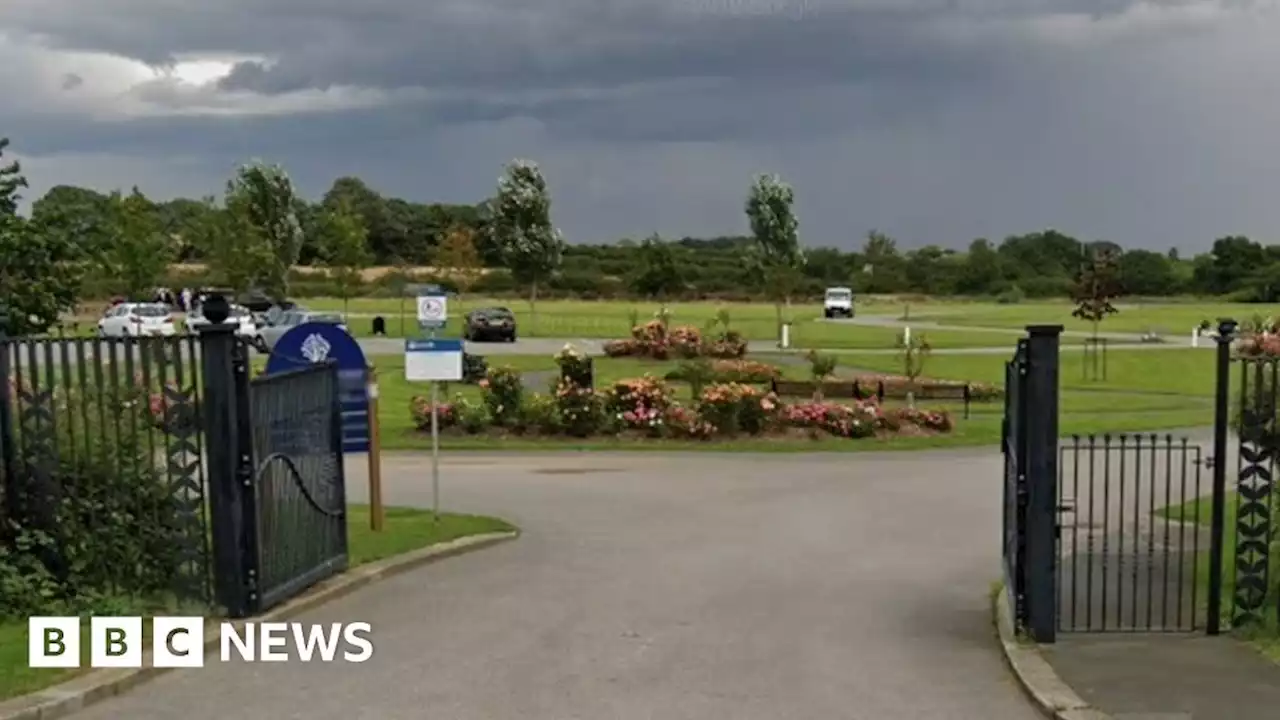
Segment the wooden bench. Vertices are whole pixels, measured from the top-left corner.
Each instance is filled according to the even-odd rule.
[[[771,384],[771,392],[780,397],[811,397],[820,389],[824,397],[849,398],[860,400],[869,399],[873,397],[882,402],[886,396],[886,389],[883,381],[878,381],[874,384],[855,381],[826,381],[822,382],[775,380]],[[918,383],[909,388],[917,400],[950,400],[963,402],[965,419],[970,419],[970,405],[972,401],[972,393],[969,384],[941,383]],[[904,386],[902,398],[906,396],[906,386]]]

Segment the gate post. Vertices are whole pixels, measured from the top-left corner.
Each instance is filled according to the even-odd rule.
[[[213,547],[215,597],[230,617],[246,617],[253,612],[257,595],[256,588],[257,568],[256,517],[252,481],[252,443],[247,406],[248,368],[243,346],[235,335],[237,326],[225,323],[228,308],[225,299],[215,295],[204,303],[204,315],[210,322],[199,329],[204,389],[204,408],[210,512]]]
[[[1054,643],[1056,638],[1057,610],[1056,552],[1058,528],[1057,501],[1060,338],[1063,325],[1037,325],[1028,327],[1028,373],[1026,391],[1027,490],[1026,577],[1027,631],[1037,643]]]
[[[1211,636],[1220,634],[1222,604],[1223,562],[1225,523],[1227,438],[1229,425],[1230,349],[1236,325],[1235,320],[1221,319],[1216,340],[1217,344],[1213,464],[1213,478],[1210,545],[1208,601],[1208,615],[1206,619],[1206,633]]]
[[[15,399],[10,396],[10,347],[8,341],[7,329],[9,318],[7,306],[0,302],[0,472],[3,476],[3,486],[0,486],[0,537],[6,536],[8,525],[4,522],[17,514],[15,509],[19,503],[21,490],[19,483],[12,411]]]

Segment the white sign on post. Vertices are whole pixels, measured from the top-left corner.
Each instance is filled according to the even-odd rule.
[[[435,328],[443,328],[447,321],[447,296],[442,294],[432,294],[417,297],[417,314],[419,326],[424,329]]]
[[[463,379],[463,344],[461,340],[447,339],[409,339],[405,345],[405,372],[407,381],[459,381]]]

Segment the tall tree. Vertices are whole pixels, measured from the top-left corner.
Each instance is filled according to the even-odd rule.
[[[536,325],[536,303],[539,284],[547,281],[562,263],[564,242],[560,232],[552,224],[550,216],[550,199],[544,178],[536,164],[530,161],[517,159],[507,166],[505,175],[501,178],[494,204],[491,228],[516,281],[529,287],[531,310]]]
[[[120,292],[126,296],[139,298],[150,294],[161,282],[174,256],[174,243],[163,231],[163,227],[155,207],[135,186],[128,196],[117,192],[108,197],[107,234],[98,256],[101,266]]]
[[[220,207],[212,197],[204,199],[206,211],[195,217],[189,232],[193,244],[200,249],[218,283],[238,294],[246,291],[258,284],[264,268],[273,261],[272,249],[250,221],[243,203],[232,203],[227,207]]]
[[[23,335],[43,332],[56,323],[62,313],[74,308],[83,272],[83,255],[76,244],[65,234],[44,231],[40,224],[17,215],[20,189],[28,187],[18,162],[4,163],[3,153],[10,141],[0,137],[0,303],[6,306],[9,318],[5,331],[12,335]]]
[[[478,281],[483,269],[481,258],[474,241],[475,234],[470,228],[460,225],[455,225],[446,234],[436,253],[435,264],[437,271],[450,277],[460,292],[464,294],[470,291],[471,287]]]
[[[319,247],[330,276],[338,287],[343,303],[344,317],[347,311],[349,298],[360,285],[360,271],[369,266],[372,256],[368,246],[368,232],[361,219],[347,202],[342,201],[336,207],[323,209],[320,218]]]
[[[290,271],[298,261],[303,239],[302,229],[297,215],[298,201],[291,181],[281,166],[254,163],[241,167],[228,185],[226,203],[228,209],[245,220],[268,250],[269,255],[259,277],[263,290],[274,298],[283,299],[288,295]]]
[[[775,303],[779,333],[783,322],[783,304],[789,305],[791,297],[799,281],[804,263],[804,255],[798,243],[798,220],[793,209],[794,191],[776,175],[765,174],[757,176],[749,192],[745,208],[755,243],[752,247],[752,260],[765,280],[767,288]]]

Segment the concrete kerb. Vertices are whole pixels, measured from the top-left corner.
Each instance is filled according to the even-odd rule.
[[[1011,670],[1026,693],[1045,715],[1056,720],[1113,720],[1111,716],[1089,705],[1068,685],[1059,677],[1034,644],[1021,640],[1016,633],[1005,587],[1001,585],[993,598],[994,618],[1005,659]]]
[[[514,539],[520,535],[518,531],[469,536],[431,546],[361,566],[318,584],[300,596],[257,617],[234,621],[242,630],[244,623],[282,621],[349,594],[372,583],[430,563]],[[170,670],[166,668],[151,667],[151,650],[145,650],[142,668],[103,669],[87,672],[68,681],[34,693],[0,702],[0,720],[47,720],[64,717],[85,707],[125,692]],[[218,645],[220,620],[208,620],[206,624],[205,652]]]

